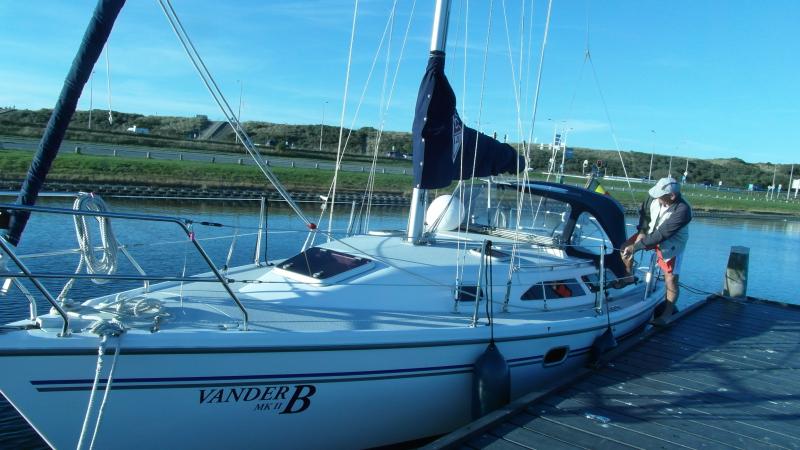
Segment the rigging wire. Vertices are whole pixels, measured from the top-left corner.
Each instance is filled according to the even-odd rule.
[[[395,0],[389,17],[386,24],[379,44],[374,56],[363,88],[348,132],[343,144],[342,140],[344,125],[344,115],[342,115],[340,129],[340,139],[339,146],[342,150],[337,152],[337,163],[334,178],[328,192],[328,198],[333,199],[338,178],[336,174],[340,168],[344,155],[364,101],[382,49],[387,36],[390,32],[396,13],[398,0]],[[351,53],[355,37],[355,22],[356,18],[354,15],[354,28],[351,37]],[[403,50],[407,41],[408,33],[408,28],[410,28],[410,18],[403,44]],[[396,85],[397,73],[396,71],[392,87],[392,94]],[[349,77],[350,68],[353,61],[349,58],[347,72]],[[346,86],[343,103],[347,97],[347,88]],[[381,136],[385,125],[382,125],[380,131]],[[330,213],[331,221],[333,212],[331,209]],[[398,60],[398,72],[399,68],[400,60]]]
[[[298,217],[310,229],[315,229],[316,225],[310,222],[305,215],[286,190],[282,184],[272,172],[261,154],[255,148],[251,140],[240,124],[237,116],[223,95],[218,85],[203,61],[188,35],[172,5],[170,0],[158,0],[159,5],[182,46],[205,86],[218,106],[240,141],[254,160],[263,174]]]
[[[521,106],[521,101],[520,97],[521,89],[521,79],[522,75],[521,71],[522,67],[522,54],[520,54],[520,69],[519,80],[517,77],[517,72],[513,57],[510,34],[510,28],[508,22],[508,18],[505,0],[501,1],[504,22],[508,56],[509,60],[510,73],[512,81],[512,86],[514,94],[514,98],[516,117],[517,134],[521,139],[523,132]]]
[[[329,221],[329,229],[328,231],[329,237],[332,233],[333,215],[335,202],[336,188],[342,158],[344,151],[342,146],[344,130],[344,124],[350,80],[350,74],[352,63],[352,56],[355,38],[356,27],[358,12],[359,0],[354,0],[354,7],[351,31],[351,35],[346,70],[345,81],[340,120],[340,127],[337,148],[337,154],[331,191],[331,195],[329,195],[330,202]]]
[[[394,0],[393,6],[388,23],[389,29],[389,40],[386,47],[386,56],[384,66],[383,82],[382,83],[380,101],[378,110],[380,118],[380,123],[373,146],[373,151],[372,160],[370,166],[370,172],[368,177],[365,196],[367,202],[367,206],[365,214],[364,225],[368,230],[371,211],[372,201],[372,194],[374,191],[374,185],[377,166],[377,158],[380,147],[380,143],[385,122],[386,112],[388,108],[386,96],[387,86],[387,81],[389,77],[389,72],[393,32],[394,30],[396,0]]]
[[[367,198],[368,202],[365,226],[367,230],[369,226],[369,219],[372,206],[372,194],[374,191],[375,175],[377,167],[377,156],[381,139],[385,128],[386,118],[391,105],[396,86],[401,64],[410,32],[411,26],[414,16],[417,0],[414,0],[412,3],[401,46],[389,91],[387,100],[380,124],[378,137],[376,141],[372,164]],[[387,50],[387,74],[388,70],[389,55]]]
[[[529,148],[533,139],[533,134],[535,126],[538,109],[538,101],[540,97],[541,87],[541,82],[544,63],[544,59],[551,18],[552,8],[552,0],[548,0],[548,5],[545,26],[541,48],[540,52],[539,65],[537,73],[537,77],[531,117],[531,125],[528,143]],[[529,158],[528,152],[526,150],[526,159]]]
[[[636,203],[635,198],[630,180],[621,150],[611,118],[605,98],[603,94],[595,68],[590,55],[587,49],[587,55],[594,78],[603,106],[606,117],[609,123],[609,127],[613,141],[621,162],[622,167],[633,203]]]
[[[524,140],[524,132],[522,120],[522,107],[521,103],[522,85],[522,76],[524,52],[524,4],[524,0],[521,2],[522,10],[520,21],[520,26],[521,30],[520,37],[519,74],[519,79],[517,78],[511,45],[510,30],[505,0],[502,0],[502,6],[509,64],[511,70],[512,84],[514,91],[514,97],[516,112],[516,120],[517,132],[520,140]],[[521,180],[519,167],[515,175],[516,180],[518,184],[527,182],[527,171],[523,171]],[[525,193],[525,189],[516,191],[518,205],[522,204]],[[519,228],[521,224],[522,207],[517,207],[516,227]],[[513,264],[509,264],[507,286],[510,286],[512,275],[513,277]],[[520,149],[523,153],[527,165],[530,161],[523,142]],[[513,261],[516,253],[516,245],[512,249],[511,261]],[[515,244],[519,243],[516,234],[513,241]]]
[[[481,124],[485,94],[486,78],[488,63],[489,48],[491,40],[491,36],[494,0],[489,0],[489,9],[487,21],[487,34],[484,47],[483,64],[480,88],[476,126],[478,133],[476,134],[475,147],[472,154],[476,155],[482,129]],[[468,192],[474,192],[475,174],[476,170],[477,158],[473,157],[469,183],[470,187]],[[473,196],[470,195],[466,211],[466,217],[470,217],[472,213]],[[463,148],[463,126],[462,128],[462,142],[460,178],[463,178],[463,157],[464,153]],[[457,275],[457,279],[463,278],[463,272]],[[467,233],[469,225],[468,220]]]
[[[526,162],[530,162],[530,149],[536,122],[536,118],[538,111],[538,105],[541,92],[541,83],[544,64],[544,59],[552,14],[552,4],[553,0],[548,0],[548,5],[544,30],[540,53],[539,64],[537,72],[537,77],[531,117],[531,127],[528,142],[525,153]],[[521,212],[524,202],[524,195],[519,196],[518,212]],[[539,205],[533,219],[535,221],[541,205],[541,199]],[[527,183],[527,171],[523,179]],[[531,196],[531,208],[533,204],[533,200]]]
[[[467,110],[467,91],[468,55],[467,55],[469,31],[469,0],[463,1],[459,4],[464,4],[464,13],[463,20],[464,24],[463,43],[463,53],[461,97],[463,105],[462,107],[463,121],[467,120],[468,115]],[[458,240],[457,246],[455,267],[456,287],[460,286],[463,278],[464,262],[465,254],[467,250],[467,244],[465,240],[462,249],[462,232],[461,227],[458,227],[456,232]],[[457,192],[459,201],[457,203],[458,213],[458,217],[467,216],[463,199],[464,195],[464,181],[459,179],[458,183],[453,195]],[[459,160],[459,175],[463,174],[464,160],[464,155],[462,150]],[[464,138],[464,129],[462,125],[461,135],[460,138],[463,146]],[[469,220],[467,220],[467,228],[464,232],[468,232],[469,224]],[[461,20],[459,20],[459,31],[461,26]]]
[[[533,59],[532,55],[533,43],[533,32],[534,4],[534,0],[530,0],[531,3],[529,16],[528,37],[527,48],[526,67],[525,72],[526,76],[525,78],[526,82],[524,96],[526,110],[530,104],[529,96],[530,88],[530,75],[531,71],[530,66]],[[528,145],[532,145],[532,142],[528,142]]]
[[[610,132],[622,166],[623,171],[633,203],[635,204],[636,202],[632,187],[620,146],[617,137],[606,100],[602,90],[595,66],[591,55],[590,46],[590,16],[589,5],[587,1],[586,31],[585,48],[584,65],[588,61],[603,108],[609,127]]]

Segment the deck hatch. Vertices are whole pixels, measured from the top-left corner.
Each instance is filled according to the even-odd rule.
[[[317,247],[312,247],[284,261],[278,265],[278,268],[301,275],[310,277],[320,280],[324,280],[363,266],[371,262],[371,260],[367,258],[355,256],[329,249]]]

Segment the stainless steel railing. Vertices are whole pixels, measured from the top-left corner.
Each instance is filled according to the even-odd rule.
[[[83,278],[121,280],[164,281],[217,282],[221,284],[227,293],[233,300],[241,312],[243,320],[243,329],[247,332],[249,317],[247,310],[231,288],[227,280],[214,265],[211,259],[196,238],[191,226],[195,224],[210,226],[223,226],[217,223],[202,221],[194,221],[190,219],[167,216],[162,216],[128,213],[121,213],[90,211],[47,207],[39,207],[0,203],[0,209],[64,215],[112,218],[151,222],[174,223],[184,232],[199,254],[213,273],[214,277],[166,277],[147,275],[114,275],[92,274],[58,273],[34,273],[30,271],[5,240],[0,239],[0,246],[22,273],[18,274],[4,274],[5,277],[21,277],[29,279],[58,313],[64,322],[61,335],[69,336],[69,320],[66,313],[56,300],[38,280],[45,278]],[[259,260],[258,253],[256,253],[256,264]]]

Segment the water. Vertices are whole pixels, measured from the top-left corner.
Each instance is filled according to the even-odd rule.
[[[705,292],[720,292],[730,247],[736,245],[750,247],[748,295],[755,297],[789,303],[799,303],[800,278],[794,275],[800,264],[800,220],[715,219],[697,218],[691,223],[690,238],[681,272],[681,282],[693,290],[682,289],[679,305],[683,307],[706,297]],[[229,262],[232,266],[254,262],[255,230],[258,225],[258,203],[178,202],[168,204],[119,199],[114,199],[109,201],[114,212],[129,212],[187,217],[195,220],[223,223],[225,227],[194,226],[194,231],[218,268],[225,265],[233,234],[236,234],[236,252]],[[179,228],[172,223],[143,226],[141,222],[115,220],[113,226],[117,239],[130,247],[130,251],[147,272],[175,276],[206,271],[207,267]],[[45,252],[52,248],[75,248],[76,244],[71,217],[49,215],[45,217],[34,215],[19,248],[19,254]],[[286,208],[270,208],[269,227],[272,233],[267,241],[267,250],[270,259],[288,257],[297,251],[307,236],[301,223]],[[41,448],[46,446],[10,406],[0,398],[0,448]],[[370,229],[405,229],[407,211],[401,208],[384,208],[373,212]],[[50,256],[25,261],[35,270],[73,271],[77,263],[77,254]],[[9,296],[0,299],[0,323],[23,318],[27,315],[27,305],[15,288]],[[97,286],[83,279],[71,291],[77,296],[86,296],[108,290],[108,286]],[[340,208],[335,216],[334,229],[345,229],[349,219],[349,208]],[[71,207],[68,199],[46,199],[39,205]],[[312,204],[305,208],[312,221],[317,221],[321,210]],[[120,260],[120,273],[134,273],[134,268],[126,261]],[[138,286],[136,282],[118,282],[114,287],[127,288]],[[46,284],[56,294],[62,284],[49,280]],[[75,405],[75,414],[83,414],[84,405]],[[39,304],[39,311],[46,311],[47,305],[43,302]]]

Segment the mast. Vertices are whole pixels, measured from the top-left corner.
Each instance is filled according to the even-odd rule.
[[[424,226],[425,207],[427,190],[417,185],[413,188],[407,233],[407,240],[413,243],[417,243],[421,237]],[[430,52],[440,52],[444,54],[446,43],[450,9],[450,0],[436,0],[433,25],[432,30]]]
[[[49,120],[17,199],[17,204],[28,206],[34,205],[54,159],[55,159],[71,119],[76,109],[78,100],[106,43],[118,15],[126,0],[99,0],[88,24],[79,49],[64,82],[60,95]],[[29,219],[30,211],[14,211],[10,216],[10,223],[6,238],[13,245],[17,245]]]

